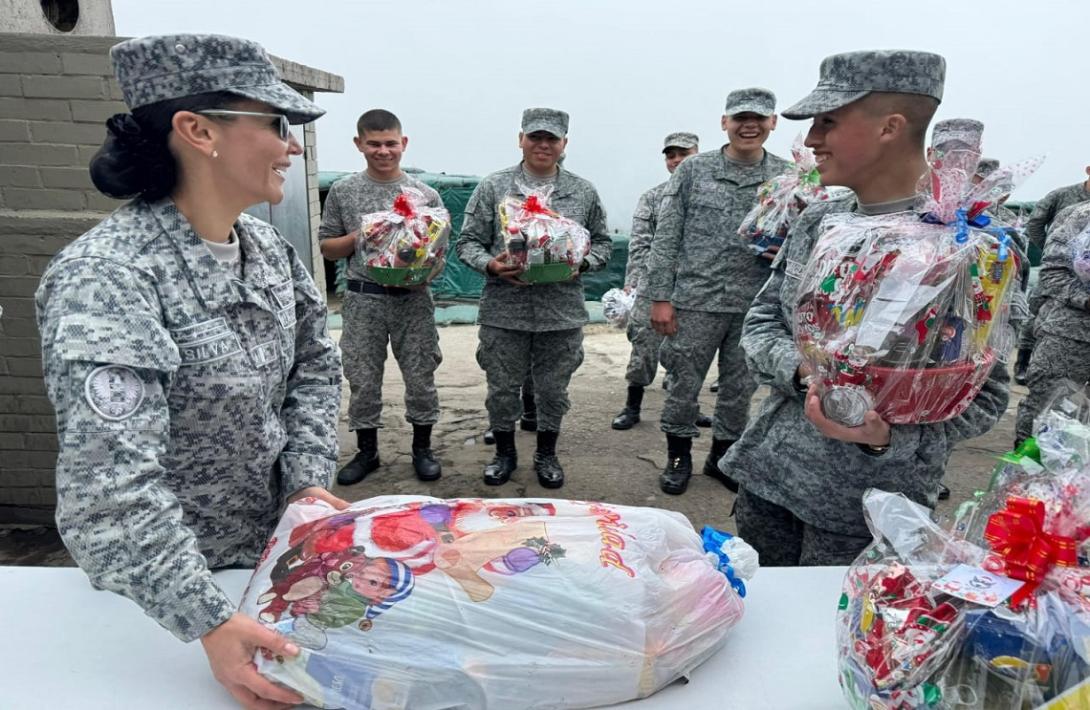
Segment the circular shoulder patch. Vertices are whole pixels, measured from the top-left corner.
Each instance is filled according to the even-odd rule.
[[[136,412],[144,398],[144,383],[134,370],[128,367],[115,365],[97,367],[88,376],[85,383],[85,392],[87,400],[92,409],[103,418],[114,421],[124,420]]]

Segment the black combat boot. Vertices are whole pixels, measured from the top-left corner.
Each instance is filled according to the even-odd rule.
[[[336,481],[340,485],[352,485],[360,482],[368,475],[380,466],[380,461],[377,446],[377,429],[356,429],[358,448],[357,454],[338,472]]]
[[[1029,349],[1019,349],[1017,355],[1014,378],[1017,384],[1026,385],[1028,380],[1027,377],[1029,363],[1033,351]]]
[[[718,465],[719,461],[735,441],[735,440],[713,438],[713,443],[711,451],[705,461],[703,471],[704,475],[708,476],[715,479],[721,483],[731,491],[737,493],[739,489],[737,481],[721,471]]]
[[[412,461],[415,473],[418,479],[422,481],[434,481],[440,479],[442,472],[441,464],[434,455],[431,448],[431,437],[432,425],[419,425],[413,424]]]
[[[644,387],[636,385],[629,385],[627,389],[627,395],[626,404],[623,410],[612,421],[611,427],[616,430],[626,430],[631,429],[634,425],[640,421],[640,414],[642,401],[644,393]]]
[[[564,485],[564,472],[556,455],[555,449],[558,436],[558,432],[544,431],[537,431],[537,446],[534,457],[534,468],[539,482],[544,488],[555,489]]]
[[[692,473],[691,438],[667,434],[668,460],[659,480],[661,489],[666,493],[673,495],[680,495],[686,491]]]
[[[535,397],[532,387],[527,388],[524,384],[522,391],[522,396],[523,410],[520,419],[520,429],[524,431],[533,432],[537,432],[537,413]]]
[[[517,467],[517,454],[515,446],[515,433],[511,431],[492,431],[496,441],[496,454],[491,462],[484,468],[484,484],[495,486],[501,485],[507,482]]]

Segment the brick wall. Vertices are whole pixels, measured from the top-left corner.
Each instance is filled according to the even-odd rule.
[[[41,375],[40,344],[34,317],[34,293],[40,277],[52,256],[71,240],[88,229],[119,204],[94,190],[86,167],[105,136],[104,119],[125,109],[106,54],[116,38],[64,37],[0,34],[0,307],[4,308],[0,323],[0,521],[49,522],[55,501],[54,472],[57,448],[54,418]]]
[[[108,59],[108,49],[120,38],[0,34],[0,306],[4,310],[0,319],[0,522],[51,522],[55,502],[54,471],[57,448],[54,417],[42,381],[39,334],[36,329],[33,298],[39,279],[51,257],[73,239],[86,231],[120,204],[95,191],[86,168],[105,136],[104,120],[125,108]],[[343,91],[343,79],[305,66],[274,58],[286,80],[302,90]],[[319,215],[313,124],[305,128],[310,216],[317,278],[324,278],[316,239]]]

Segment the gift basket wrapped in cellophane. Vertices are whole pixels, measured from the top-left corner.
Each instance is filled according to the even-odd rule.
[[[991,227],[985,211],[998,196],[1009,194],[1012,185],[1036,169],[1039,159],[998,170],[978,185],[971,182],[972,174],[948,156],[941,168],[933,168],[929,192],[919,195],[919,209],[871,217],[856,212],[827,215],[799,282],[794,313],[794,339],[820,390],[825,415],[849,426],[860,425],[866,412],[874,409],[888,424],[938,423],[960,414],[974,398],[995,365],[1013,346],[1013,334],[1008,323],[1010,294],[1022,257],[1005,230]]]
[[[406,187],[395,199],[390,210],[363,215],[357,245],[357,252],[369,275],[380,284],[399,287],[420,285],[431,281],[443,271],[450,230],[450,216],[445,208],[427,206],[425,194],[414,188]]]
[[[1089,405],[1081,395],[1074,407],[1061,403],[1040,418],[1037,436],[1002,458],[989,488],[962,505],[949,531],[933,523],[927,509],[898,495],[870,490],[863,501],[875,541],[848,570],[838,613],[838,647],[842,688],[852,707],[869,710],[1027,710],[1040,707],[1074,710],[1090,699],[1090,455]]]

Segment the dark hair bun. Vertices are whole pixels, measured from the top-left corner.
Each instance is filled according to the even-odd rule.
[[[120,199],[140,197],[151,200],[159,199],[172,191],[176,180],[174,160],[166,145],[166,136],[152,134],[143,128],[131,114],[116,114],[106,121],[107,135],[105,142],[90,162],[90,176],[97,190],[110,197]]]

